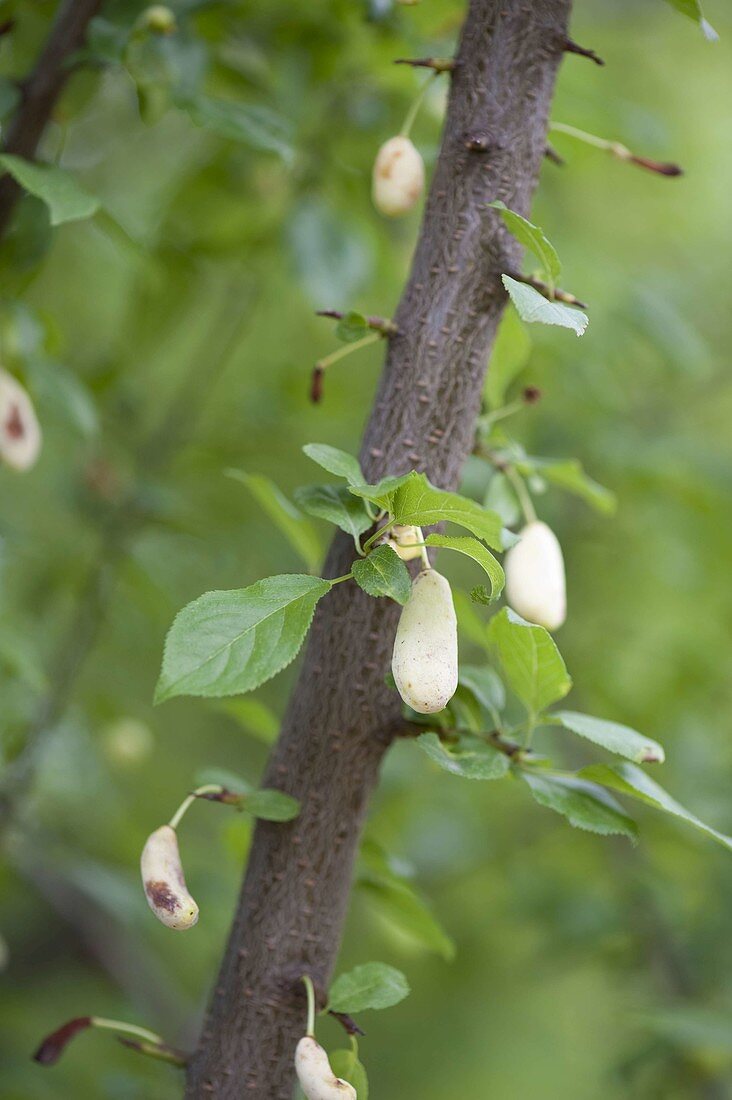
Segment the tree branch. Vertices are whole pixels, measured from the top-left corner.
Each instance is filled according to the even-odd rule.
[[[32,73],[22,86],[22,101],[8,129],[7,137],[3,145],[3,151],[33,160],[41,137],[58,98],[71,72],[68,60],[82,45],[90,22],[101,6],[101,0],[64,0],[45,46]],[[6,174],[0,181],[0,238],[4,235],[15,205],[22,192],[18,184]]]
[[[278,787],[301,800],[300,818],[288,824],[257,822],[241,897],[198,1051],[189,1069],[186,1096],[291,1100],[294,1046],[306,1027],[300,979],[305,972],[326,989],[340,943],[357,849],[371,793],[401,710],[399,698],[385,683],[399,610],[391,601],[371,599],[355,585],[340,585],[321,603],[315,617],[298,682],[264,778],[265,785]],[[545,149],[549,108],[561,53],[554,44],[566,34],[571,0],[471,0],[454,70],[443,140],[408,284],[395,317],[399,333],[390,339],[385,367],[364,436],[360,459],[368,480],[417,468],[448,490],[457,486],[463,461],[471,450],[487,360],[507,297],[497,272],[519,269],[521,249],[486,203],[500,198],[512,209],[527,215]],[[349,571],[354,554],[352,539],[337,536],[324,569],[331,578]],[[464,134],[489,125],[492,150],[478,157],[465,149]]]

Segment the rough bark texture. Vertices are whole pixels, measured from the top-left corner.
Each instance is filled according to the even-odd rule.
[[[70,57],[83,43],[88,25],[101,6],[101,0],[66,0],[60,7],[56,21],[43,51],[33,72],[21,88],[22,98],[20,106],[9,128],[1,151],[33,159],[40,139],[59,95],[71,72],[68,62]],[[0,237],[5,232],[15,205],[22,192],[20,186],[7,174],[0,181]]]
[[[316,613],[299,680],[263,782],[299,797],[303,812],[293,824],[257,824],[241,897],[200,1045],[189,1071],[186,1096],[291,1100],[293,1083],[292,1057],[306,1020],[299,976],[306,971],[325,990],[339,948],[358,842],[381,761],[399,721],[400,701],[385,685],[399,608],[387,600],[373,600],[351,583],[335,588]],[[521,251],[487,203],[496,199],[527,215],[546,144],[547,118],[572,0],[472,0],[462,36],[442,144],[410,278],[396,316],[400,334],[391,340],[386,365],[365,434],[361,458],[368,479],[420,469],[442,488],[456,488],[463,461],[471,448],[487,360],[505,300],[499,273],[519,267]],[[353,557],[353,542],[339,535],[327,557],[326,576],[348,573]],[[478,137],[487,151],[470,151],[465,144]]]

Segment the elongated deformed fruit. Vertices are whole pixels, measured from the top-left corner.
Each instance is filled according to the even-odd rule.
[[[141,855],[141,872],[145,893],[151,910],[162,923],[175,930],[186,930],[196,924],[199,914],[198,906],[188,892],[179,853],[177,834],[170,825],[163,825],[149,836]]]
[[[419,573],[412,583],[411,594],[401,613],[394,644],[392,670],[398,691],[406,704],[419,713],[434,713],[443,709],[456,691],[458,679],[457,623],[449,581],[433,569],[425,569]]]
[[[23,386],[10,374],[0,368],[0,460],[17,471],[29,470],[37,460],[41,449],[42,437],[40,426],[31,400]]]
[[[372,196],[375,207],[383,214],[390,217],[402,215],[411,210],[419,199],[424,187],[424,165],[421,155],[409,138],[399,135],[390,139],[380,147],[374,164],[372,186]]]
[[[299,1082],[307,1100],[357,1100],[357,1092],[351,1084],[335,1076],[331,1068],[326,1051],[321,1047],[313,1036],[304,1036],[298,1043],[295,1055],[295,1068]]]
[[[414,560],[422,555],[422,544],[424,540],[421,528],[417,526],[411,526],[396,525],[391,528],[389,542],[401,560],[406,561]]]
[[[505,559],[506,597],[510,606],[527,621],[540,625],[551,631],[558,629],[566,619],[566,589],[564,563],[560,545],[552,530],[543,522],[538,520],[528,523],[520,533],[520,541],[510,549]]]

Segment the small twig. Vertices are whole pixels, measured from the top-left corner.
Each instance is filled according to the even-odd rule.
[[[604,66],[606,62],[593,50],[582,47],[572,40],[567,38],[562,41],[562,47],[563,51],[575,54],[589,59],[599,66]]]
[[[394,64],[401,64],[416,67],[430,68],[439,73],[455,71],[459,63],[453,58],[426,57],[413,59],[407,58],[394,59]]]
[[[561,167],[565,166],[566,162],[564,158],[557,152],[551,144],[547,143],[544,154],[545,157],[557,166]]]
[[[610,140],[561,122],[551,122],[550,129],[554,132],[559,132],[607,152],[615,158],[667,177],[677,177],[683,175],[683,170],[678,164],[671,162],[660,162],[636,155],[622,143]]]
[[[531,286],[549,300],[555,300],[584,309],[588,308],[587,304],[579,299],[574,295],[559,288],[552,289],[545,283],[533,276],[529,276],[513,271],[508,271],[504,273],[515,280]]]
[[[316,404],[321,402],[323,395],[323,386],[325,370],[320,364],[316,364],[311,375],[311,384],[309,394],[311,403]]]
[[[368,327],[386,337],[388,337],[398,334],[399,330],[397,325],[390,319],[374,315],[364,317]],[[339,320],[343,319],[346,314],[342,311],[329,309],[316,311],[316,315],[319,316]]]
[[[353,1035],[362,1036],[366,1034],[359,1026],[351,1016],[345,1013],[337,1012],[332,1010],[328,1010],[328,1014],[338,1021],[344,1029],[348,1035],[353,1036]]]
[[[629,162],[658,174],[671,178],[683,175],[683,170],[678,164],[671,162],[659,162],[643,157],[632,154],[620,157]]]
[[[511,759],[518,758],[531,754],[531,750],[502,736],[498,731],[493,731],[488,734],[488,739],[495,748]]]

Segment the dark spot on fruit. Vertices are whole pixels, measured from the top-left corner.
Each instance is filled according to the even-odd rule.
[[[168,883],[163,881],[149,881],[145,883],[145,890],[148,897],[154,906],[169,911],[167,912],[174,913],[178,907],[178,899]]]
[[[6,433],[9,438],[16,440],[21,439],[25,436],[25,427],[20,414],[20,408],[16,405],[12,405],[10,409],[9,414],[4,426]]]

